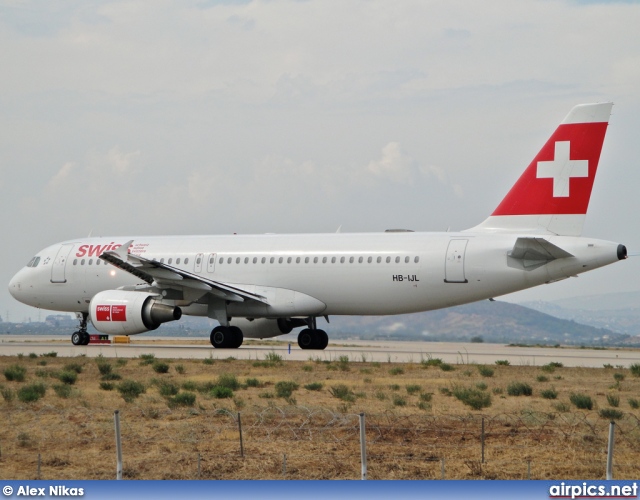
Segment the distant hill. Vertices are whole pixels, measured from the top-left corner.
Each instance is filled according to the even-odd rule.
[[[356,336],[360,338],[381,339],[397,339],[435,341],[469,341],[474,337],[480,337],[486,342],[540,344],[587,345],[619,345],[629,340],[629,335],[614,332],[608,329],[594,327],[578,323],[572,320],[562,319],[520,305],[499,301],[484,301],[476,303],[423,313],[397,316],[377,317],[331,317],[331,325],[327,328],[333,336]]]

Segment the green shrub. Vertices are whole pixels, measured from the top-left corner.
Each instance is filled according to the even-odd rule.
[[[493,377],[494,373],[494,369],[485,366],[479,365],[478,370],[481,376],[486,377]]]
[[[120,374],[114,372],[112,373],[108,373],[102,376],[100,380],[107,381],[121,380],[122,378]]]
[[[570,395],[570,402],[575,406],[580,409],[593,410],[593,401],[591,397],[587,395],[579,393],[575,393]]]
[[[302,368],[302,370],[306,372],[310,372],[313,371],[313,367],[310,365],[303,365]]]
[[[15,396],[15,395],[14,391],[10,388],[1,387],[0,391],[4,400],[8,403],[12,402]]]
[[[318,382],[313,382],[315,383],[311,383],[304,386],[304,388],[310,391],[319,391],[323,388],[323,384]]]
[[[191,392],[182,392],[177,394],[173,397],[169,399],[170,406],[181,406],[190,407],[194,405],[196,400],[196,395]]]
[[[601,409],[599,413],[600,417],[608,419],[617,420],[622,419],[624,414],[620,411],[612,408],[603,408],[605,409]]]
[[[400,388],[401,387],[397,384],[393,384],[389,385],[389,388],[394,391],[398,391]]]
[[[142,354],[138,357],[141,361],[140,365],[150,365],[154,363],[155,359],[155,355],[153,354]]]
[[[427,359],[423,359],[421,360],[421,364],[423,368],[427,368],[431,366],[439,366],[443,363],[442,359],[438,358],[433,358],[429,356]]]
[[[209,394],[216,399],[220,399],[233,398],[233,390],[227,387],[219,386],[214,386],[209,393]]]
[[[640,408],[640,400],[634,398],[630,398],[628,401],[629,406],[633,409],[637,409]]]
[[[52,352],[42,354],[39,356],[44,357],[49,357],[53,358],[57,357],[57,352],[51,351]]]
[[[475,410],[479,410],[491,406],[491,395],[483,391],[472,388],[454,387],[452,393],[459,401]]]
[[[203,364],[208,365],[212,365],[214,364],[214,360],[211,358],[206,358],[203,360]]]
[[[406,406],[407,403],[405,398],[398,394],[394,394],[392,400],[394,406]]]
[[[566,413],[570,411],[570,406],[565,403],[561,402],[554,405],[553,406],[555,410],[561,413]]]
[[[351,402],[355,401],[355,394],[347,386],[343,384],[338,384],[340,385],[333,386],[329,389],[329,393],[334,397],[347,402]]]
[[[507,360],[496,360],[495,363],[496,365],[501,366],[509,366],[510,364],[511,363]]]
[[[447,372],[452,371],[455,369],[453,365],[446,363],[442,363],[439,365],[441,370]]]
[[[476,388],[483,391],[487,389],[488,387],[486,383],[482,382],[479,382],[475,384]]]
[[[542,391],[541,392],[541,396],[545,399],[556,399],[558,395],[558,392],[553,388],[549,389],[546,389]]]
[[[59,374],[58,379],[64,384],[71,385],[75,384],[75,383],[77,379],[77,373],[72,371],[64,371]]]
[[[61,384],[57,384],[53,385],[53,388],[58,397],[65,399],[69,398],[71,394],[72,390],[71,386],[65,383]]]
[[[122,367],[127,365],[128,361],[128,359],[120,358],[116,360],[116,364],[118,367]]]
[[[400,367],[394,367],[389,370],[389,374],[394,375],[400,375],[404,373],[404,369]]]
[[[247,378],[245,383],[247,387],[252,387],[257,388],[262,387],[263,384],[256,378]]]
[[[24,382],[26,374],[27,371],[25,367],[20,365],[13,365],[8,367],[4,370],[4,374],[7,381],[11,381]]]
[[[634,376],[640,376],[640,363],[637,363],[630,365],[629,369]]]
[[[383,401],[383,400],[387,399],[387,396],[383,391],[379,390],[377,392],[376,390],[375,396],[378,400]]]
[[[337,363],[338,369],[342,371],[348,371],[350,370],[349,365],[349,357],[345,355],[341,356],[338,357]]]
[[[522,382],[513,382],[508,385],[507,390],[507,394],[511,396],[532,396],[533,390],[530,385]]]
[[[219,375],[216,385],[219,386],[228,388],[234,391],[240,389],[241,385],[234,374],[228,374],[222,373],[224,374]]]
[[[155,361],[152,363],[152,367],[155,372],[159,374],[163,374],[168,372],[170,367],[167,363],[159,361]]]
[[[280,381],[275,384],[276,397],[287,398],[291,397],[292,393],[300,387],[296,382],[290,381]]]
[[[112,366],[109,362],[104,360],[98,359],[97,363],[98,369],[101,375],[107,375],[111,373],[112,373]]]
[[[185,367],[181,364],[179,364],[175,366],[175,369],[177,373],[181,374],[181,375],[185,373]]]
[[[186,390],[187,391],[194,391],[198,390],[198,387],[196,382],[189,380],[182,382],[182,389]]]
[[[83,369],[83,365],[82,365],[78,363],[68,363],[64,365],[64,371],[70,372],[74,372],[78,374],[82,373]]]
[[[429,411],[427,410],[431,410],[431,404],[427,402],[421,401],[417,405],[419,409]]]
[[[118,384],[117,389],[125,401],[129,403],[131,402],[142,394],[146,392],[146,388],[142,383],[132,380],[124,380]]]
[[[101,382],[99,385],[101,389],[106,391],[110,391],[114,389],[114,384],[109,382]]]
[[[34,402],[38,400],[45,395],[46,391],[46,386],[42,383],[35,383],[28,385],[24,386],[19,389],[17,394],[20,401],[25,402]]]
[[[36,353],[31,352],[28,356],[30,359],[34,359],[38,357]],[[21,353],[20,355],[19,353],[18,357],[22,357]]]
[[[547,376],[543,375],[538,375],[536,378],[537,381],[540,382],[548,382],[549,380],[549,378]]]
[[[440,393],[446,396],[451,396],[453,395],[451,391],[448,387],[440,387],[439,390]]]
[[[419,397],[421,401],[427,402],[431,402],[432,401],[433,393],[421,393]]]
[[[420,385],[412,384],[406,386],[406,390],[408,394],[412,394],[419,393],[422,389]]]
[[[503,389],[501,387],[495,387],[492,389],[492,393],[498,395],[504,394],[502,393],[504,392]]]
[[[269,363],[278,364],[282,364],[283,360],[282,356],[273,351],[271,351],[265,355],[265,360]]]
[[[618,395],[612,394],[607,394],[606,398],[609,405],[613,407],[618,407],[620,402],[620,399]]]
[[[162,381],[158,383],[158,389],[161,395],[165,397],[168,397],[177,395],[179,391],[179,387],[175,384],[171,382],[166,381]]]
[[[613,375],[614,379],[618,382],[620,382],[624,380],[625,376],[623,373],[614,373]]]

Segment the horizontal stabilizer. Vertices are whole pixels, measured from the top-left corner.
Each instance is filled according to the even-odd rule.
[[[508,254],[508,266],[526,270],[533,270],[554,260],[564,258],[573,257],[573,255],[543,238],[539,237],[521,237],[516,240],[513,248]]]

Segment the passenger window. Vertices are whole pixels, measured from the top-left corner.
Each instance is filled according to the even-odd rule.
[[[245,257],[244,262],[246,264],[248,264],[249,260],[249,258],[247,257]]]
[[[236,260],[236,264],[239,264],[241,260],[240,257],[237,257]]]
[[[372,263],[372,257],[370,256],[367,261],[369,264]]]
[[[185,258],[184,261],[185,266],[187,263],[188,265],[189,259],[189,258]]]
[[[214,257],[211,256],[209,259],[209,264],[212,265],[213,265],[215,261]]]
[[[256,264],[258,259],[256,258],[258,257],[254,257],[253,260],[253,264]]]
[[[340,258],[340,263],[344,263],[345,262],[345,258],[344,256]]]
[[[318,263],[318,257],[314,257],[313,263],[316,264]]]
[[[410,259],[409,255],[408,257],[407,255],[405,258],[405,263],[409,263]]]
[[[172,264],[173,260],[172,258],[169,258],[167,262],[170,266]],[[164,259],[165,258],[161,259],[161,262],[164,263]]]
[[[336,261],[336,257],[332,257],[331,262],[331,263],[335,263]]]
[[[270,264],[273,264],[275,260],[274,256],[273,258],[272,256],[270,259]]]
[[[81,265],[84,265],[85,263],[85,259],[82,259],[81,261]]]
[[[200,265],[201,263],[201,257],[197,257],[196,262],[196,264]]]
[[[308,264],[309,262],[309,257],[305,257],[305,264]]]
[[[349,263],[353,263],[354,261],[354,257],[352,256],[351,258],[350,256]]]
[[[229,257],[227,261],[228,264],[231,264],[232,262],[232,258]]]
[[[73,265],[77,265],[78,259],[74,259],[73,261]]]
[[[291,257],[288,257],[287,262],[289,264],[291,263],[292,259]]]
[[[399,263],[400,262],[400,258],[398,255],[395,260],[396,263]]]
[[[322,262],[323,264],[327,262],[327,257],[323,257]]]
[[[386,259],[386,263],[390,263],[391,262],[391,258],[389,255]]]
[[[377,263],[381,263],[382,259],[379,255],[377,258]]]
[[[89,259],[88,264],[91,265],[93,264],[93,259]]]
[[[296,259],[296,263],[299,264],[300,262],[300,257],[297,257]]]
[[[419,256],[417,256],[414,258],[414,262],[417,263],[419,262]]]
[[[359,263],[363,263],[363,257],[359,257],[358,261]]]
[[[100,265],[101,264],[101,260],[99,259],[96,260],[96,265]]]
[[[179,265],[181,260],[182,259],[178,258],[176,260],[176,265]],[[185,258],[185,262],[186,264],[186,260]]]
[[[283,263],[283,257],[280,257],[278,261],[280,265],[281,264]]]
[[[263,264],[267,263],[266,262],[266,258],[264,257],[262,257],[261,262]]]

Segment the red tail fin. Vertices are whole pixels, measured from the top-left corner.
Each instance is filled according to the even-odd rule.
[[[597,169],[601,151],[613,103],[580,104],[572,109],[490,217],[473,230],[485,230],[527,232],[545,232],[567,235],[577,235],[581,234]]]

